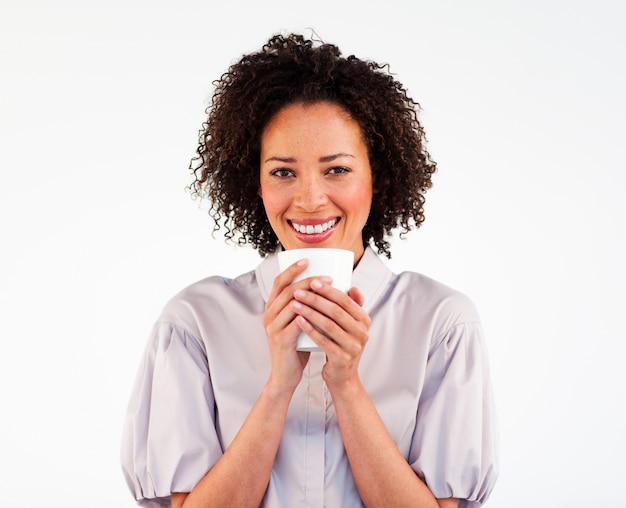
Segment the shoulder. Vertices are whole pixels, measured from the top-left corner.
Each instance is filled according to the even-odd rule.
[[[464,293],[418,272],[403,272],[394,276],[394,291],[398,298],[407,298],[423,306],[454,315],[458,321],[477,321],[479,318],[473,301]]]
[[[373,313],[378,309],[396,312],[404,317],[411,316],[418,318],[440,318],[446,315],[448,320],[456,322],[471,321],[478,321],[478,316],[476,310],[471,300],[463,293],[451,287],[425,275],[414,271],[405,271],[398,273],[392,273],[384,262],[369,246],[353,275],[353,284],[360,288],[365,296],[366,302]]]
[[[186,287],[173,296],[164,306],[159,318],[160,322],[167,322],[186,329],[193,334],[200,335],[201,322],[209,316],[224,315],[223,310],[232,310],[242,306],[250,308],[259,306],[259,301],[262,303],[254,270],[233,278],[218,276],[211,276],[196,282]]]
[[[386,305],[411,324],[411,328],[427,331],[431,338],[431,342],[436,343],[439,338],[461,325],[480,326],[480,319],[474,303],[467,295],[449,286],[420,273],[412,272],[402,272],[393,276],[390,282],[388,291],[385,297]]]

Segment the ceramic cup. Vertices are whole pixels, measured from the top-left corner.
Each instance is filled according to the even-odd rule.
[[[346,293],[351,288],[352,273],[354,261],[354,253],[349,250],[326,248],[306,248],[281,251],[278,255],[279,267],[281,272],[301,259],[307,258],[309,262],[307,269],[293,280],[295,282],[309,277],[320,276],[330,276],[332,280],[332,286]],[[303,332],[298,336],[297,351],[321,351],[312,340]]]

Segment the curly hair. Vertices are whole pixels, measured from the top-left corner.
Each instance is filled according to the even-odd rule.
[[[235,240],[240,244],[251,244],[263,256],[276,250],[280,243],[267,218],[259,192],[261,135],[269,120],[285,106],[295,103],[332,102],[345,109],[360,126],[369,155],[375,189],[370,213],[362,234],[364,245],[372,241],[380,253],[390,257],[390,244],[386,239],[395,228],[401,227],[401,236],[424,222],[425,193],[431,186],[431,177],[437,167],[425,148],[425,133],[418,119],[419,104],[409,97],[406,90],[388,71],[388,66],[350,56],[344,57],[335,45],[307,39],[300,35],[292,34],[288,36],[275,35],[257,52],[245,55],[214,83],[215,90],[199,135],[199,145],[189,167],[195,179],[190,186],[193,197],[207,198],[211,205],[209,213],[215,222],[214,233],[224,226],[226,240]]]

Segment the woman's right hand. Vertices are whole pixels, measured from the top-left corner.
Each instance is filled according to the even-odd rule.
[[[268,383],[276,390],[293,392],[301,380],[303,371],[308,361],[310,353],[306,352],[298,352],[296,348],[297,338],[301,330],[295,320],[296,314],[290,309],[290,302],[294,300],[294,292],[300,288],[307,288],[310,283],[309,278],[293,283],[294,279],[308,267],[308,260],[302,259],[290,266],[276,277],[266,305],[262,320],[270,350],[272,369]]]

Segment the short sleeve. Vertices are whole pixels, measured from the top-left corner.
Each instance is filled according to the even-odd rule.
[[[128,485],[139,505],[152,508],[170,505],[171,492],[190,492],[221,456],[222,452],[215,426],[215,406],[205,351],[201,341],[182,328],[166,322],[158,322],[154,327],[140,366],[130,400],[124,424],[121,451],[122,468]]]
[[[481,506],[487,499],[498,477],[497,440],[496,420],[486,352],[479,323],[471,322],[454,325],[434,343],[428,361],[424,386],[418,407],[417,423],[411,447],[410,462],[412,467],[428,486],[436,498],[460,498],[459,508],[475,508]]]

